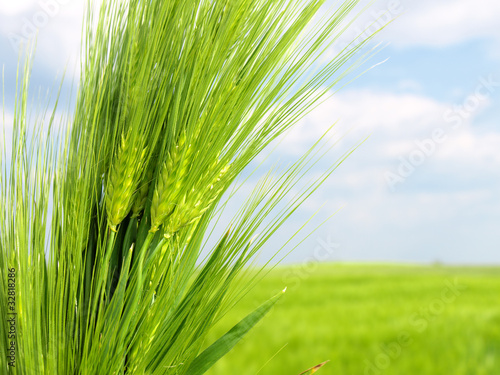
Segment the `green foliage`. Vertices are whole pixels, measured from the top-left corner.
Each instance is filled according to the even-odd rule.
[[[351,61],[363,43],[349,45],[324,65],[317,62],[341,35],[358,0],[345,1],[310,28],[325,0],[292,1],[282,0],[160,1],[105,1],[100,9],[88,8],[82,52],[81,75],[74,112],[69,120],[55,121],[56,105],[52,114],[38,113],[34,124],[30,124],[27,93],[30,80],[30,57],[18,87],[11,155],[1,152],[3,158],[0,179],[0,316],[7,316],[7,270],[15,267],[17,327],[16,368],[6,366],[7,323],[4,318],[0,324],[0,370],[21,374],[185,374],[197,360],[211,330],[247,289],[241,278],[255,254],[297,208],[344,159],[340,159],[290,201],[290,192],[318,159],[318,145],[275,178],[269,173],[260,181],[230,225],[214,247],[205,260],[202,256],[211,221],[216,221],[236,178],[268,145],[295,124],[355,67],[364,61],[366,54]],[[235,344],[252,324],[245,320],[230,334]],[[205,369],[223,352],[203,363]]]

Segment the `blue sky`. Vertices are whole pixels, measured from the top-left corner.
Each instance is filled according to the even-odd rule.
[[[392,21],[375,39],[385,46],[371,61],[371,65],[384,60],[327,101],[299,124],[278,147],[273,157],[285,161],[294,159],[333,122],[337,121],[332,141],[339,139],[332,152],[333,159],[369,134],[369,139],[342,165],[268,246],[264,257],[272,253],[309,216],[320,209],[310,228],[340,209],[332,218],[288,256],[287,263],[317,260],[470,263],[485,264],[500,263],[500,30],[500,2],[493,0],[396,0],[378,1],[357,21],[346,35],[347,40],[370,24],[378,25],[379,19]],[[31,35],[33,26],[38,30],[38,45],[33,74],[33,87],[57,87],[56,77],[69,65],[66,89],[69,89],[78,57],[83,4],[81,0],[0,0],[0,60],[5,69],[7,132],[12,111],[18,53],[14,40]],[[317,174],[333,160],[328,159],[319,164],[313,174]]]

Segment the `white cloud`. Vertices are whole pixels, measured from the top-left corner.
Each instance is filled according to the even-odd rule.
[[[0,15],[9,15],[9,16],[18,14],[23,12],[33,7],[37,2],[36,0],[18,0],[14,1],[6,0],[2,0],[0,4]]]
[[[369,7],[371,0],[362,0],[358,9],[364,6],[369,6],[367,10],[359,16],[340,43],[342,45],[361,35],[367,37],[385,25],[389,25],[375,37],[375,41],[388,42],[398,47],[425,46],[439,47],[456,44],[479,38],[500,42],[500,29],[497,24],[500,17],[500,2],[495,0],[377,0]]]
[[[344,134],[350,133],[343,143],[353,143],[360,140],[370,134],[387,136],[392,142],[381,151],[390,155],[403,150],[413,138],[426,133],[427,130],[442,122],[443,113],[448,109],[448,105],[420,95],[412,94],[399,95],[386,92],[375,92],[368,90],[349,90],[335,95],[327,100],[301,121],[299,125],[291,129],[287,135],[286,142],[287,146],[282,149],[284,153],[300,154],[328,129],[332,124],[337,123],[336,127],[337,133]]]
[[[493,0],[401,0],[401,4],[404,11],[390,26],[380,34],[380,38],[397,46],[407,46],[422,45],[438,47],[460,43],[479,38],[500,40],[500,29],[497,24],[500,17],[500,2]],[[383,9],[391,0],[384,1],[380,0],[377,4],[378,9]]]
[[[288,132],[278,152],[287,155],[300,155],[310,147],[332,124],[336,123],[330,138],[332,142],[340,140],[338,147],[345,149],[354,145],[369,135],[370,137],[361,149],[369,149],[372,157],[371,164],[375,164],[379,157],[381,165],[397,161],[397,157],[405,157],[418,148],[417,143],[433,138],[434,132],[438,131],[444,134],[445,142],[436,142],[437,155],[430,155],[428,159],[446,157],[450,163],[466,160],[479,163],[489,160],[500,160],[495,154],[500,138],[497,134],[481,134],[473,124],[484,109],[488,108],[490,101],[486,99],[472,111],[465,113],[457,125],[457,117],[453,117],[453,122],[448,115],[456,108],[456,104],[441,102],[419,94],[397,94],[389,92],[381,92],[364,89],[347,90],[328,99]]]
[[[17,2],[9,2],[9,6],[0,6],[0,35],[10,43],[10,49],[1,52],[4,58],[8,58],[8,53],[11,52],[10,59],[14,61],[17,60],[20,45],[36,40],[36,60],[43,63],[56,71],[62,72],[68,66],[67,73],[70,77],[75,71],[76,63],[79,59],[81,33],[82,29],[83,12],[85,1],[81,0],[49,0],[27,1]]]
[[[460,131],[452,133],[450,139],[444,143],[440,152],[436,154],[437,160],[474,169],[480,168],[483,170],[489,167],[494,174],[500,165],[500,155],[499,150],[500,138],[500,134],[496,132],[491,132],[483,134],[476,134],[470,129],[464,129]]]

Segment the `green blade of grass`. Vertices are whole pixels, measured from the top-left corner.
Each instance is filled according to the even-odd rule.
[[[271,309],[282,296],[285,291],[283,291],[270,299],[244,318],[223,336],[206,349],[199,355],[195,359],[191,364],[186,373],[188,375],[202,375],[233,348]]]

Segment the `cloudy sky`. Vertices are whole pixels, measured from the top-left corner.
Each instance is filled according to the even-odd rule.
[[[320,209],[310,228],[335,212],[334,216],[288,256],[287,262],[315,260],[468,263],[485,264],[500,263],[500,30],[500,2],[493,0],[378,0],[353,26],[346,37],[359,34],[366,28],[392,21],[375,39],[385,47],[371,60],[370,66],[383,61],[329,99],[300,123],[279,146],[274,156],[284,160],[293,160],[333,122],[337,122],[335,136],[340,140],[331,153],[337,156],[369,135],[368,139],[340,167],[317,193],[293,218],[266,250],[267,256],[308,217]],[[12,114],[19,41],[38,33],[38,44],[33,73],[33,86],[45,89],[57,87],[58,78],[67,65],[66,90],[76,76],[83,7],[82,0],[0,0],[0,62],[5,66],[6,127]],[[321,162],[313,173],[318,173],[334,159]]]

